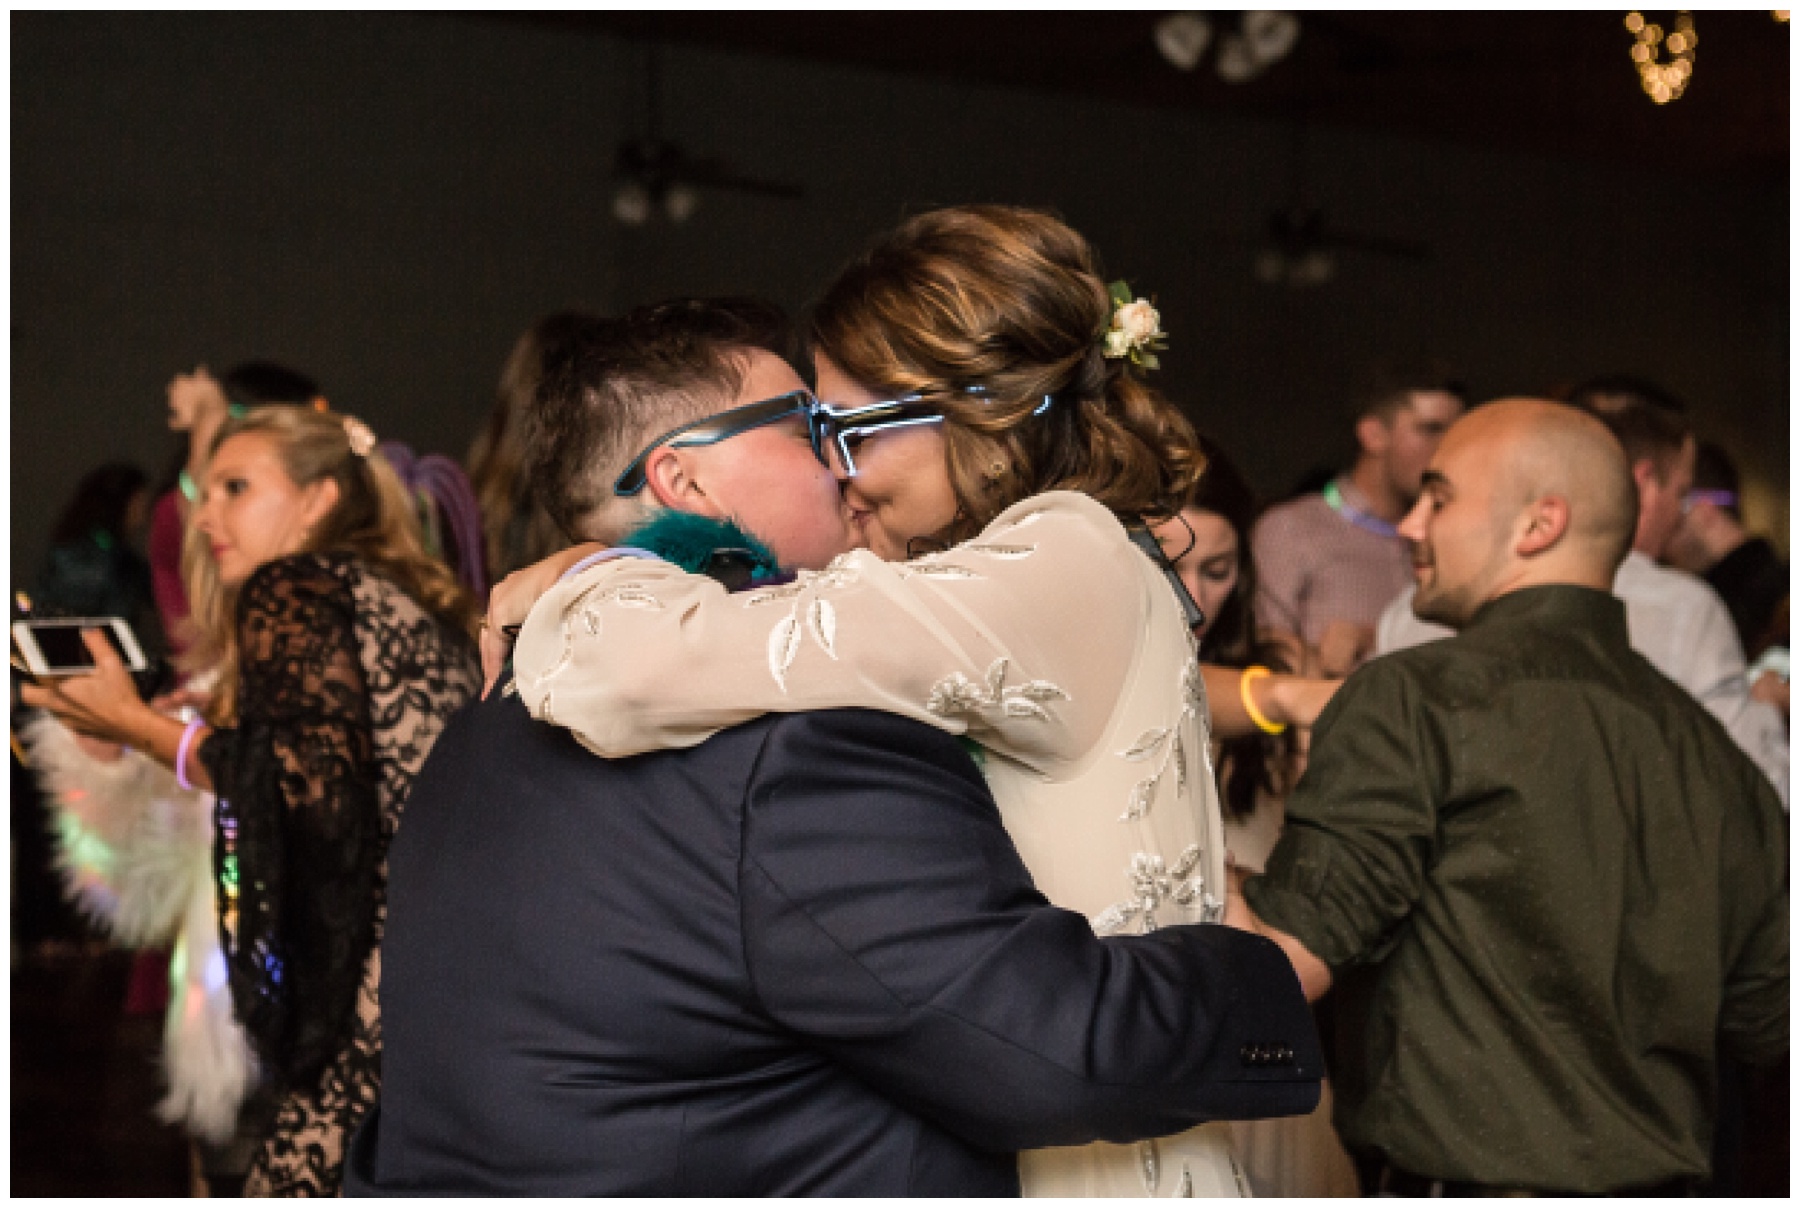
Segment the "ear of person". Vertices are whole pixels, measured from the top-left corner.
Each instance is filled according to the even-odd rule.
[[[647,488],[662,507],[725,520],[728,513],[715,498],[708,493],[700,481],[700,459],[696,450],[664,447],[654,451],[646,462],[645,469]]]
[[[1528,508],[1524,518],[1524,527],[1516,546],[1518,554],[1528,557],[1541,553],[1553,547],[1567,530],[1570,516],[1568,501],[1553,495],[1540,498]]]
[[[302,530],[308,534],[335,508],[340,498],[340,491],[336,479],[325,477],[309,485],[302,495]]]
[[[1388,425],[1376,415],[1366,415],[1357,422],[1355,430],[1362,448],[1369,452],[1378,454],[1385,451],[1389,442],[1390,433]]]

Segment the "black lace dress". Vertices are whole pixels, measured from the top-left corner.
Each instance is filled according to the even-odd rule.
[[[240,673],[238,726],[213,731],[199,749],[218,793],[215,854],[223,947],[235,1008],[280,1099],[273,1129],[254,1160],[244,1188],[248,1195],[337,1195],[348,1138],[378,1095],[381,1036],[377,1002],[385,908],[386,853],[414,777],[449,716],[479,689],[478,659],[470,639],[439,622],[390,580],[351,555],[332,554],[289,557],[261,566],[242,588],[238,610]]]

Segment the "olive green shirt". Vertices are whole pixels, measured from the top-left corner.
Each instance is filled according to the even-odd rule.
[[[1344,995],[1339,1017],[1351,1022],[1333,1079],[1345,1142],[1423,1176],[1556,1191],[1600,1192],[1708,1172],[1719,1041],[1747,1062],[1777,1057],[1788,1049],[1788,925],[1785,815],[1766,779],[1701,706],[1629,648],[1623,605],[1609,593],[1553,585],[1520,590],[1488,603],[1458,637],[1378,658],[1350,678],[1318,722],[1308,770],[1287,806],[1287,828],[1263,875],[1245,887],[1251,908],[1330,965]]]

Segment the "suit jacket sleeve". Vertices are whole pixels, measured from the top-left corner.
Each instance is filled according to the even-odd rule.
[[[775,1022],[807,1039],[881,1093],[976,1145],[996,1150],[1136,1139],[1179,1131],[1209,1119],[1301,1114],[1317,1102],[1322,1064],[1313,1027],[1296,978],[1277,948],[1256,936],[1217,926],[1174,926],[1143,937],[1097,939],[1082,916],[1050,906],[1031,884],[979,774],[949,735],[886,714],[841,711],[794,716],[772,727],[745,803],[741,880],[745,954],[760,1003]]]

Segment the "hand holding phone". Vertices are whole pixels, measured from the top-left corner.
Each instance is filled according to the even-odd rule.
[[[85,651],[88,667],[80,668],[75,658],[76,671],[47,674],[43,682],[23,685],[19,691],[23,704],[46,709],[77,733],[106,741],[136,744],[146,716],[155,717],[139,695],[126,663],[108,636],[108,629],[73,629]],[[38,664],[50,670],[54,665],[44,658],[42,645],[37,643]],[[46,622],[25,622],[15,626],[15,639],[22,625],[45,626]]]
[[[131,627],[120,617],[35,619],[15,621],[12,629],[14,641],[27,668],[38,680],[91,673],[97,668],[94,659],[82,635],[85,630],[100,630],[120,660],[134,672],[144,671],[149,665]]]

